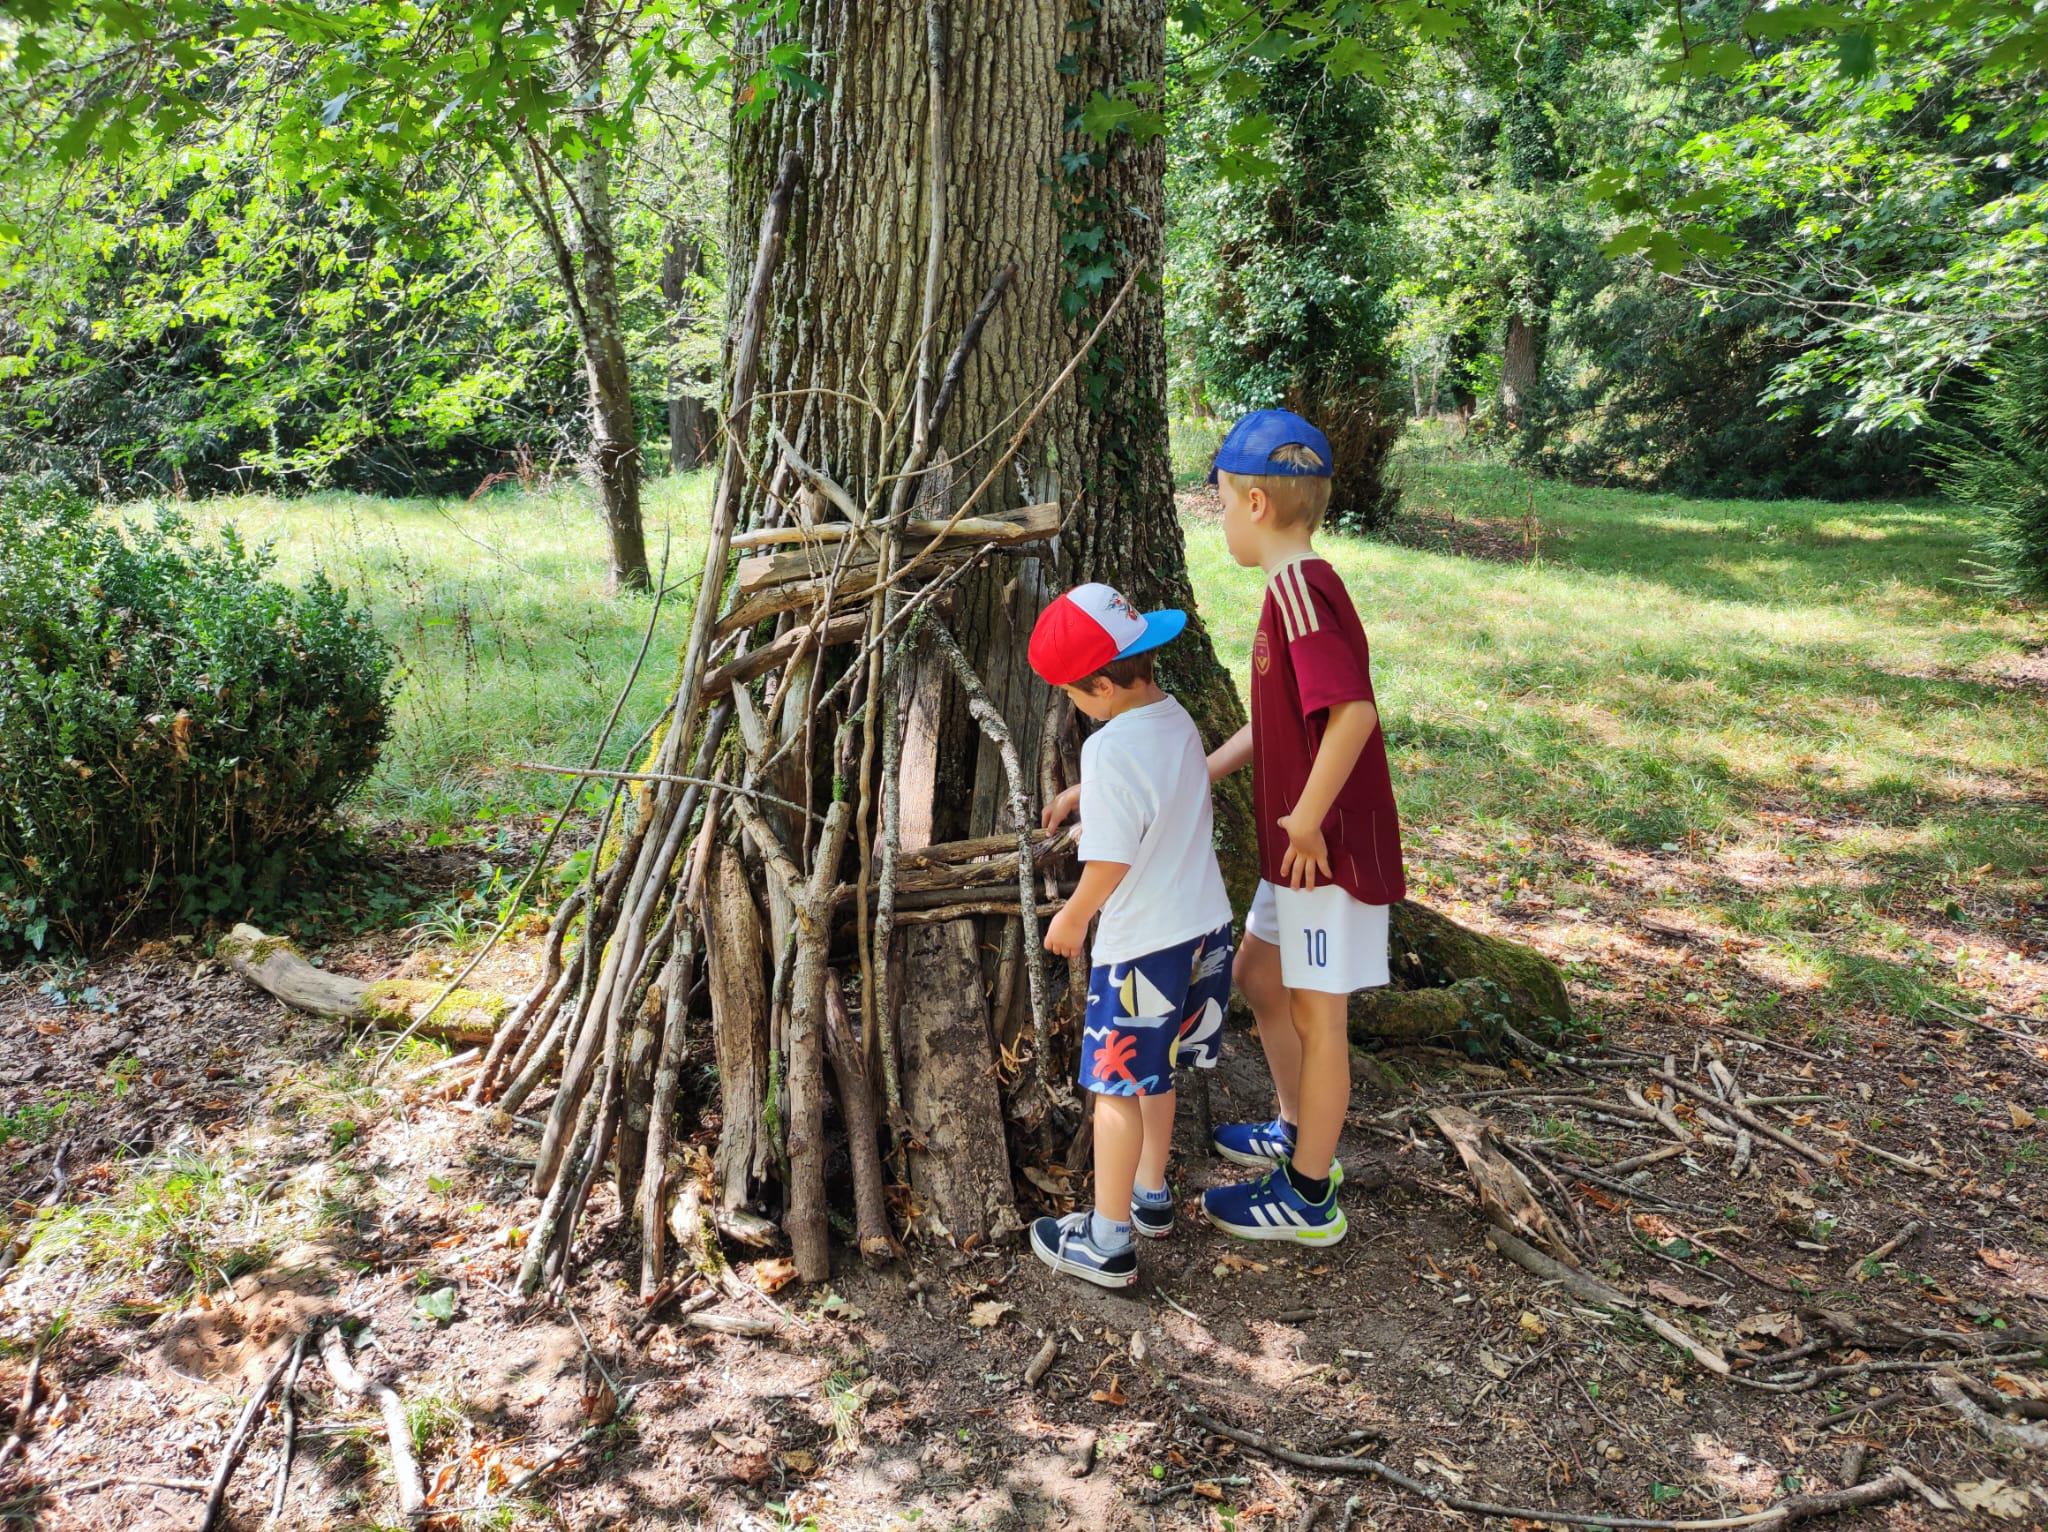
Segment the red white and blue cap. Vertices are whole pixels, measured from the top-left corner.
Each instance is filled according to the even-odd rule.
[[[1105,664],[1158,648],[1180,634],[1188,621],[1184,612],[1170,608],[1141,614],[1121,593],[1103,582],[1077,586],[1051,602],[1038,617],[1028,644],[1028,660],[1035,672],[1051,686],[1068,685],[1100,670]]]
[[[1220,445],[1207,481],[1215,485],[1219,471],[1251,476],[1276,475],[1333,477],[1333,455],[1326,435],[1301,415],[1286,409],[1262,409],[1246,415],[1235,424]],[[1321,460],[1320,467],[1298,466],[1271,462],[1273,452],[1290,445],[1309,446]]]

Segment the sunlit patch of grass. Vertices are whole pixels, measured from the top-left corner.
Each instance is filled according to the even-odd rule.
[[[649,599],[606,594],[603,534],[584,486],[572,479],[553,491],[491,493],[480,499],[387,499],[338,492],[297,497],[229,496],[197,503],[187,509],[201,525],[235,524],[250,541],[274,543],[280,577],[299,582],[318,569],[365,601],[377,624],[399,648],[403,666],[392,739],[359,804],[371,816],[445,827],[531,811],[560,799],[561,781],[506,769],[515,761],[562,761],[588,751],[639,646],[649,615]],[[670,535],[669,585],[698,572],[709,474],[650,480],[642,492],[651,559],[659,560],[664,534]],[[691,586],[665,600],[643,687],[620,720],[615,743],[621,752],[655,714],[689,615]]]
[[[89,1287],[98,1291],[141,1276],[157,1291],[174,1299],[230,1285],[236,1276],[264,1266],[287,1232],[286,1210],[273,1202],[237,1153],[223,1149],[199,1153],[186,1150],[165,1151],[134,1162],[111,1191],[89,1201],[57,1208],[33,1234],[26,1262],[41,1267],[61,1260],[85,1272]]]

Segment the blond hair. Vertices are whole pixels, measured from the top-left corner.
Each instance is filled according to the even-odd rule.
[[[1329,504],[1333,480],[1327,475],[1310,472],[1276,473],[1253,475],[1221,471],[1218,477],[1243,494],[1255,487],[1264,491],[1279,527],[1305,526],[1312,532],[1318,529]],[[1302,443],[1285,443],[1268,456],[1269,463],[1297,470],[1317,470],[1328,466],[1314,449]]]

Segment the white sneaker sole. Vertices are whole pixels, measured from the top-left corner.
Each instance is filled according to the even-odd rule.
[[[1140,1275],[1136,1269],[1127,1274],[1111,1273],[1096,1267],[1066,1259],[1056,1251],[1048,1251],[1039,1242],[1034,1232],[1030,1246],[1040,1260],[1055,1272],[1070,1275],[1104,1288],[1118,1290],[1135,1285]]]
[[[1216,1227],[1235,1237],[1252,1240],[1283,1241],[1325,1248],[1342,1242],[1348,1232],[1348,1222],[1339,1209],[1336,1221],[1319,1229],[1311,1229],[1289,1226],[1244,1226],[1229,1222],[1217,1215],[1205,1205],[1204,1213]]]
[[[1212,1146],[1219,1157],[1228,1162],[1242,1166],[1263,1169],[1277,1168],[1287,1163],[1285,1159],[1274,1159],[1247,1153],[1212,1142]],[[1333,1159],[1329,1176],[1333,1189],[1342,1185],[1345,1176],[1341,1161]]]

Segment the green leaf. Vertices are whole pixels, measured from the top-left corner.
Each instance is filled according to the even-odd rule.
[[[1257,113],[1238,120],[1231,125],[1226,136],[1229,143],[1235,147],[1246,148],[1265,143],[1271,138],[1275,128],[1274,119],[1267,113]]]
[[[1875,71],[1877,59],[1876,38],[1874,32],[1866,27],[1843,33],[1835,40],[1839,71],[1842,75],[1852,78],[1865,78]]]
[[[424,1319],[445,1324],[453,1321],[456,1304],[456,1291],[450,1286],[418,1295],[415,1301],[416,1312]]]
[[[1333,79],[1343,79],[1357,76],[1376,82],[1385,79],[1386,66],[1384,57],[1357,38],[1345,35],[1337,39],[1326,56],[1325,67]]]
[[[1650,243],[1653,232],[1649,225],[1638,224],[1622,228],[1601,246],[1601,253],[1612,260],[1641,252]]]
[[[1686,248],[1676,236],[1668,231],[1659,230],[1652,233],[1648,241],[1648,257],[1654,268],[1663,274],[1674,275],[1685,267],[1689,258]]]

